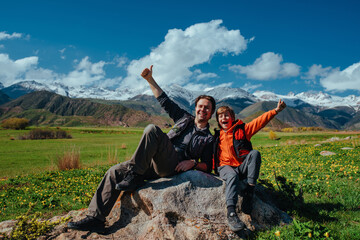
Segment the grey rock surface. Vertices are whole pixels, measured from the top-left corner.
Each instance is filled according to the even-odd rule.
[[[267,201],[262,186],[256,186],[256,195],[251,215],[242,214],[240,207],[242,199],[240,196],[237,210],[240,218],[246,225],[247,229],[237,233],[231,232],[227,226],[225,196],[225,183],[218,177],[198,171],[188,171],[170,178],[163,178],[148,182],[140,189],[132,193],[122,193],[107,220],[107,234],[101,234],[67,229],[65,224],[59,226],[46,236],[40,239],[155,239],[230,239],[246,237],[254,231],[269,228],[273,226],[291,223],[291,218]],[[77,221],[86,216],[86,210],[68,212],[73,217],[72,221]]]

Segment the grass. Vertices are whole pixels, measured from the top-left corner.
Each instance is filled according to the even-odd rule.
[[[0,130],[0,162],[2,166],[0,173],[3,178],[0,182],[0,221],[14,218],[27,212],[29,205],[33,205],[34,211],[40,211],[49,216],[55,215],[73,210],[87,207],[96,188],[106,170],[116,161],[121,162],[132,155],[142,134],[142,129],[114,128],[70,128],[73,139],[41,140],[10,140],[10,138],[27,132],[23,131]],[[352,134],[346,134],[326,132],[288,133],[276,133],[280,140],[269,140],[269,132],[260,132],[252,139],[254,147],[260,151],[263,158],[260,179],[279,192],[279,184],[275,179],[275,175],[284,177],[295,186],[295,192],[303,191],[303,202],[292,206],[290,201],[287,210],[298,222],[298,227],[293,224],[283,227],[275,227],[266,231],[256,233],[255,239],[308,239],[310,230],[312,238],[317,238],[316,234],[322,235],[316,239],[325,238],[326,231],[332,239],[360,239],[360,164],[359,160],[360,152],[360,142],[356,140],[348,140],[324,143],[317,147],[313,144],[337,136],[343,139]],[[83,169],[63,171],[43,171],[54,169],[56,154],[62,153],[71,146],[75,146],[79,151]],[[332,151],[338,154],[331,156],[320,156],[322,150]],[[353,150],[342,150],[343,147],[351,147]]]
[[[87,167],[106,164],[108,157],[108,148],[117,149],[118,163],[131,157],[137,146],[137,144],[142,134],[143,129],[137,128],[98,128],[94,129],[82,128],[72,128],[63,130],[69,130],[73,139],[58,139],[36,140],[11,140],[11,138],[17,139],[18,136],[26,134],[29,130],[0,130],[0,163],[2,167],[0,169],[0,178],[9,177],[13,177],[17,175],[23,175],[31,173],[38,173],[47,170],[52,170],[56,169],[57,156],[73,146],[80,150],[80,159],[83,166]],[[128,146],[126,148],[122,147],[124,144]]]

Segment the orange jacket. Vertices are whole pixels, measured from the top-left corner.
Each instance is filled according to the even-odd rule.
[[[242,164],[244,158],[238,157],[235,152],[233,144],[233,139],[234,137],[239,140],[244,138],[243,133],[244,133],[242,129],[239,129],[235,132],[233,132],[234,127],[243,123],[241,120],[237,120],[233,126],[225,132],[222,128],[220,131],[219,142],[217,151],[219,162],[219,166],[229,165],[236,167]],[[268,124],[269,121],[273,119],[273,117],[277,114],[275,110],[270,110],[248,123],[246,123],[244,127],[246,139],[250,142],[251,137]],[[240,150],[240,156],[246,155],[250,152],[247,150]]]

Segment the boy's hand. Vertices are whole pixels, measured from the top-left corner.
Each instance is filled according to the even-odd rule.
[[[152,72],[153,64],[152,66],[151,64],[150,69],[146,68],[142,71],[141,76],[148,81],[152,79]]]
[[[277,106],[275,110],[277,113],[281,112],[286,106],[286,105],[280,98]]]

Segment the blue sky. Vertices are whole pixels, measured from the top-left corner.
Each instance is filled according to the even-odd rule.
[[[266,1],[185,1],[66,1],[2,1],[0,19],[0,81],[5,86],[24,80],[34,80],[44,83],[56,82],[75,87],[85,85],[112,88],[139,89],[148,85],[138,76],[143,68],[154,64],[154,76],[160,86],[175,83],[191,89],[204,89],[217,86],[241,87],[251,92],[262,90],[283,94],[315,90],[342,96],[351,94],[360,95],[360,1],[353,0],[331,1],[327,0],[317,1]]]

